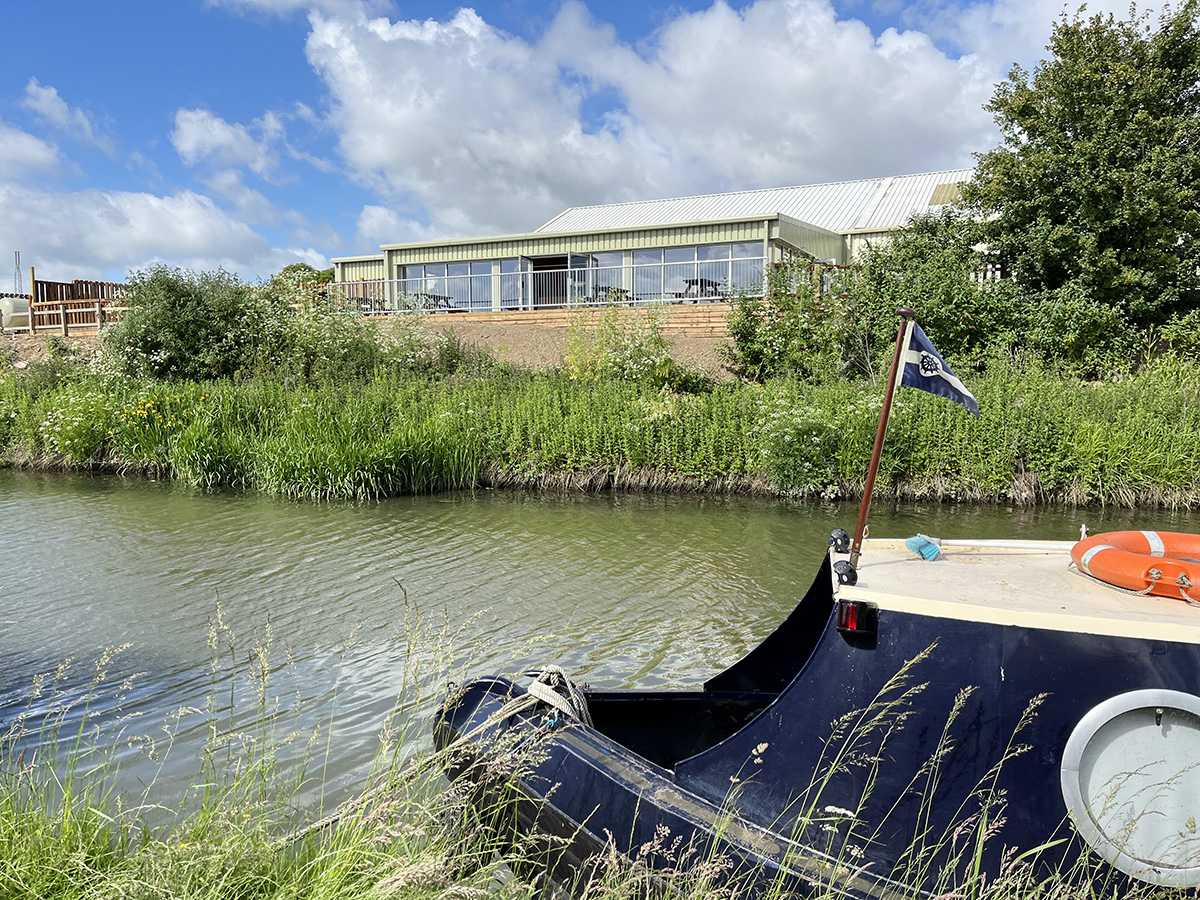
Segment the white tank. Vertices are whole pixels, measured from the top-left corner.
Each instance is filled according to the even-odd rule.
[[[5,296],[0,298],[0,325],[5,330],[27,330],[29,326],[29,300],[22,297]]]

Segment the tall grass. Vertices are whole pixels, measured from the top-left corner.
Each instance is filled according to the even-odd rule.
[[[256,488],[273,494],[309,498],[364,498],[485,485],[550,485],[765,491],[798,495],[852,497],[861,491],[882,396],[880,385],[844,380],[815,384],[780,379],[763,385],[727,383],[694,393],[655,387],[644,381],[579,380],[555,373],[506,372],[504,377],[439,377],[388,369],[367,382],[307,381],[273,377],[246,381],[172,382],[129,380],[83,371],[50,384],[13,373],[0,379],[0,442],[5,460],[16,465],[160,473],[203,487]],[[1124,381],[1094,383],[1063,378],[1036,366],[996,363],[970,381],[984,414],[977,420],[941,398],[906,389],[898,394],[878,487],[902,496],[942,499],[1188,506],[1200,503],[1200,365],[1169,356]]]
[[[213,681],[203,708],[181,710],[139,734],[120,697],[129,684],[110,684],[106,675],[115,651],[103,653],[84,689],[70,686],[71,661],[34,680],[25,711],[9,718],[0,737],[0,896],[7,898],[219,898],[436,896],[452,883],[463,900],[493,895],[532,896],[503,871],[493,836],[437,776],[431,759],[412,756],[449,671],[456,628],[431,628],[410,615],[406,620],[407,661],[395,707],[382,726],[369,781],[326,816],[322,802],[337,789],[325,780],[326,736],[277,733],[281,705],[295,700],[274,695],[270,675],[277,670],[269,627],[248,643],[237,640],[219,612],[210,629]],[[162,785],[158,774],[186,718],[206,717],[208,731],[190,786]],[[234,684],[251,686],[246,704],[231,695]],[[322,724],[326,735],[332,734],[333,721]]]
[[[300,738],[278,731],[282,699],[272,692],[274,641],[269,626],[247,642],[235,636],[219,610],[211,625],[212,681],[204,708],[177,711],[155,738],[134,733],[120,698],[130,685],[107,680],[116,650],[101,655],[82,690],[69,679],[71,661],[33,680],[26,710],[9,718],[0,739],[0,896],[7,898],[207,898],[231,900],[271,897],[477,899],[546,897],[545,871],[562,845],[545,839],[511,840],[507,831],[516,812],[512,778],[540,760],[538,741],[519,731],[486,762],[491,796],[448,784],[437,775],[447,756],[411,753],[427,730],[429,712],[448,678],[471,664],[454,651],[462,628],[430,626],[410,612],[406,618],[406,669],[394,709],[383,723],[371,773],[354,795],[331,809],[324,762],[334,722]],[[967,900],[1096,900],[1101,897],[1184,897],[1184,892],[1133,889],[1083,861],[1064,871],[1043,871],[1016,854],[1005,855],[999,872],[979,864],[1005,802],[990,772],[961,810],[953,832],[933,835],[921,818],[899,874],[933,888],[939,897]],[[871,705],[834,723],[826,757],[802,797],[796,841],[812,845],[810,832],[824,836],[822,875],[801,892],[817,900],[839,899],[862,869],[861,851],[879,825],[859,818],[873,783],[868,776],[858,809],[830,811],[822,791],[839,773],[886,765],[886,746],[903,727],[922,688],[915,678],[919,657],[883,687]],[[707,900],[792,897],[797,883],[758,871],[737,871],[717,852],[662,831],[628,857],[610,847],[569,877],[572,895],[590,900],[668,895]],[[184,715],[205,717],[208,735],[182,802],[157,777]],[[913,790],[933,796],[960,702],[956,705],[928,766],[914,774]],[[738,839],[736,784],[716,834]],[[250,687],[248,702],[240,703],[227,692],[233,682]],[[811,874],[811,858],[784,861]],[[926,896],[897,887],[895,898]],[[134,780],[120,778],[123,767],[137,769]],[[135,795],[119,785],[145,784]],[[1014,745],[996,767],[1017,752]]]

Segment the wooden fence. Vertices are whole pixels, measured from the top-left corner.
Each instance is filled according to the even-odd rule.
[[[29,333],[54,329],[66,337],[72,332],[94,332],[125,310],[124,301],[127,284],[77,280],[70,282],[38,281],[31,266],[30,277],[32,299],[29,311]]]

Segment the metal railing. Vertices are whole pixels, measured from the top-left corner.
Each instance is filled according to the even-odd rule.
[[[416,312],[420,313],[578,308],[599,306],[723,302],[740,295],[762,296],[765,258],[663,264],[559,269],[533,269],[511,272],[333,283],[320,286],[323,299],[336,306],[371,313]]]

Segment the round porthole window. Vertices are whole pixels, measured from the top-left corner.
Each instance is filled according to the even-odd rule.
[[[1064,750],[1060,773],[1063,796],[1073,822],[1089,845],[1118,870],[1150,884],[1187,888],[1200,886],[1200,697],[1171,690],[1141,690],[1118,695],[1092,708],[1075,727]]]

